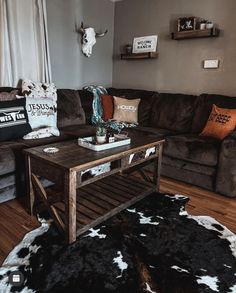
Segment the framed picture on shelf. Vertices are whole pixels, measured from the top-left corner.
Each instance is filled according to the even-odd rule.
[[[132,53],[143,53],[156,52],[157,48],[157,44],[158,36],[156,35],[152,35],[150,36],[146,36],[142,37],[134,38],[133,43],[133,48]]]
[[[182,18],[179,18],[178,21],[178,30],[179,32],[184,31],[188,31],[197,29],[196,28],[196,24],[197,20],[196,17],[186,17]]]

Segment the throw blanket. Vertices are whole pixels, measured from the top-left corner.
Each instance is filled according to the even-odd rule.
[[[94,97],[92,106],[93,108],[92,123],[96,125],[101,125],[101,124],[105,127],[109,127],[120,132],[123,128],[137,127],[137,124],[133,123],[119,122],[111,120],[107,121],[102,120],[103,110],[100,97],[101,94],[108,94],[107,90],[104,87],[100,86],[96,86],[90,85],[92,86],[87,86],[83,89],[93,93]]]

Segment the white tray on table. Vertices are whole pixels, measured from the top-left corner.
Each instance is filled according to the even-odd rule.
[[[96,143],[96,137],[86,137],[84,138],[78,138],[78,145],[82,147],[96,151],[101,151],[110,149],[118,147],[127,145],[131,143],[131,139],[127,137],[125,138],[115,138],[115,140],[114,142],[101,144]]]

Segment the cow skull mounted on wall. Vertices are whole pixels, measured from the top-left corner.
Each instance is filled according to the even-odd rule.
[[[86,28],[84,28],[83,23],[82,21],[81,26],[79,29],[76,29],[77,32],[81,34],[82,51],[83,53],[86,57],[90,57],[92,54],[92,49],[96,42],[96,38],[105,36],[108,31],[107,29],[104,33],[96,33],[95,29],[90,27]]]

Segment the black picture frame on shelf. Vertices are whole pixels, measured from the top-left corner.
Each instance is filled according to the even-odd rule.
[[[197,21],[196,17],[185,17],[183,18],[179,18],[178,21],[178,30],[179,32],[184,31],[191,31],[196,29],[196,25]]]

